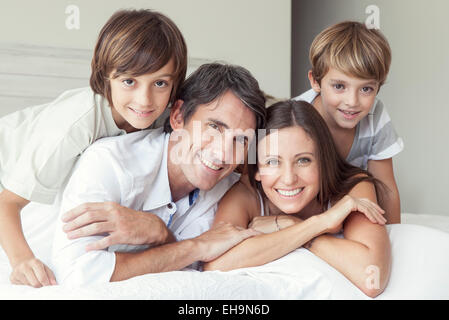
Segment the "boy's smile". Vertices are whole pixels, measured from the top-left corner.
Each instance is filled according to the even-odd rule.
[[[324,118],[330,129],[354,129],[361,119],[365,117],[369,112],[374,103],[379,86],[377,80],[367,79],[363,79],[348,75],[336,69],[331,67],[321,81],[321,85],[312,78],[310,81],[313,89],[320,94],[313,102],[313,104]]]

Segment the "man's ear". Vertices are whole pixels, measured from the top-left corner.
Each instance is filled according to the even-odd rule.
[[[321,88],[319,83],[316,80],[313,75],[312,70],[309,70],[308,73],[308,77],[311,87],[316,93],[320,93]]]
[[[170,114],[170,124],[173,130],[179,129],[183,128],[184,123],[183,116],[181,110],[181,106],[183,105],[184,101],[179,99],[174,102],[174,103],[171,109]]]

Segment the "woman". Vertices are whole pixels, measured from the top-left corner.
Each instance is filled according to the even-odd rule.
[[[390,274],[391,258],[390,242],[384,225],[386,221],[382,216],[384,212],[377,204],[375,185],[379,183],[365,171],[350,165],[338,156],[332,137],[324,121],[312,105],[303,101],[281,101],[268,108],[267,135],[259,138],[257,154],[257,165],[249,165],[249,180],[244,178],[231,188],[221,201],[213,225],[223,222],[246,228],[251,227],[263,233],[247,239],[218,258],[204,265],[204,270],[226,270],[261,265],[279,258],[302,246],[303,246],[338,270],[367,295],[373,298],[381,293],[386,286]],[[376,270],[379,277],[378,286],[367,286],[368,270]]]

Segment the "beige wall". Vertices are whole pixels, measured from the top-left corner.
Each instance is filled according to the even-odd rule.
[[[244,66],[252,72],[260,82],[262,89],[276,96],[290,97],[290,26],[291,8],[289,0],[244,0],[163,0],[70,0],[14,0],[16,1],[0,1],[0,41],[90,49],[94,46],[99,30],[115,10],[122,8],[151,8],[162,12],[174,20],[185,36],[190,56],[224,61]],[[78,6],[80,13],[80,30],[68,30],[64,24],[68,15],[65,13],[66,7],[72,4]]]
[[[294,8],[296,17],[293,42],[296,47],[294,69],[297,73],[292,73],[293,86],[291,95],[295,95],[309,87],[305,74],[308,68],[307,49],[314,35],[324,27],[343,20],[354,19],[362,22],[366,20],[365,8],[369,5],[377,5],[380,10],[380,29],[387,37],[392,48],[393,58],[390,75],[379,95],[386,105],[397,130],[404,140],[406,149],[394,159],[396,177],[399,185],[403,212],[449,215],[447,198],[449,190],[449,124],[449,105],[448,101],[449,83],[449,22],[447,18],[449,11],[449,1],[445,0],[338,0],[305,0],[295,3]]]

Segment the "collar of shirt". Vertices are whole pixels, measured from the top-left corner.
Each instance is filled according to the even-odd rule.
[[[162,150],[152,150],[155,152],[162,152],[162,156],[160,166],[159,168],[153,168],[158,170],[155,179],[149,182],[150,184],[147,190],[147,195],[145,200],[143,204],[143,211],[150,211],[163,206],[170,204],[172,200],[171,192],[169,183],[167,162],[168,156],[168,145],[170,134],[165,134],[165,136],[162,147]]]

